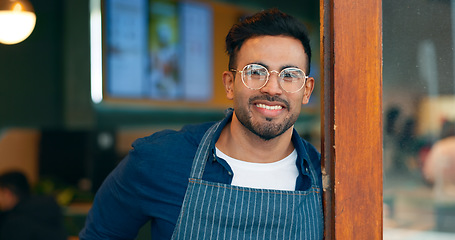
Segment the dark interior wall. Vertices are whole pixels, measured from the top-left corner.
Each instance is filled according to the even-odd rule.
[[[31,0],[36,14],[37,20],[35,28],[31,35],[23,42],[13,45],[6,45],[0,44],[0,127],[26,127],[49,128],[90,126],[93,122],[90,98],[89,27],[89,0],[47,0],[43,1]]]
[[[49,130],[43,130],[39,148],[39,175],[44,178],[48,177],[62,184],[76,186],[79,184],[82,179],[88,179],[91,183],[92,190],[96,191],[107,176],[121,159],[123,156],[118,155],[115,146],[115,132],[109,131],[64,130],[53,129]]]
[[[64,75],[63,73],[64,84],[62,91],[64,95],[63,120],[66,128],[75,129],[83,129],[92,128],[95,124],[95,112],[93,104],[91,100],[90,65],[90,0],[65,0],[64,10],[64,16],[63,20],[65,24],[63,32],[63,63]]]
[[[90,75],[89,0],[31,0],[36,14],[37,20],[35,28],[31,35],[23,42],[13,45],[6,45],[0,44],[0,129],[11,127],[27,127],[39,129],[41,137],[39,144],[38,168],[40,176],[52,176],[60,181],[75,185],[82,177],[90,178],[97,187],[116,161],[114,147],[100,151],[96,142],[92,140],[97,133],[94,129],[94,111],[90,96]]]
[[[63,1],[55,0],[40,1],[31,1],[35,9],[37,20],[35,28],[32,34],[23,42],[13,45],[0,45],[0,126],[51,126],[61,124],[62,116],[62,94],[61,94],[63,70],[62,49],[63,28],[62,13]]]

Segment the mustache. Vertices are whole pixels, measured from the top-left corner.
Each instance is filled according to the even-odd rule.
[[[264,100],[272,102],[278,102],[283,103],[289,110],[290,106],[289,102],[281,98],[276,96],[265,95],[261,95],[259,96],[251,97],[249,100],[249,104],[253,104],[251,103],[258,100]]]

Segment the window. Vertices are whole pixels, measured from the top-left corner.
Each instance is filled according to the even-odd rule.
[[[455,239],[455,99],[454,50],[455,44],[455,2],[445,0],[427,0],[403,1],[383,0],[383,127],[384,153],[383,157],[384,179],[384,239]]]

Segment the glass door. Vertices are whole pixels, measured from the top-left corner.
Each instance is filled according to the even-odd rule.
[[[383,158],[384,239],[455,239],[455,77],[454,73],[455,57],[454,53],[455,41],[455,1],[443,0],[421,0],[407,1],[383,0],[383,144],[384,149]]]

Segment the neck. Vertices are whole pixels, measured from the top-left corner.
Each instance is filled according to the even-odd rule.
[[[269,163],[278,161],[291,154],[294,149],[292,142],[293,127],[289,129],[281,135],[269,140],[264,140],[244,127],[238,120],[234,114],[231,122],[226,125],[222,131],[220,137],[216,143],[216,147],[229,156],[243,161],[261,163]]]

